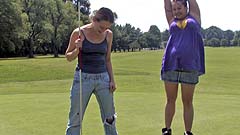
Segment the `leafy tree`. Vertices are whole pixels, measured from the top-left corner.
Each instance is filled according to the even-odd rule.
[[[121,37],[122,37],[122,35],[118,27],[120,27],[118,25],[114,24],[111,26],[111,29],[113,33],[113,37],[112,50],[114,50],[115,53],[117,50],[120,50],[120,45],[119,45]]]
[[[161,33],[162,41],[168,41],[169,35],[170,37],[169,30],[166,29],[166,30]]]
[[[170,34],[169,35],[169,30],[166,29],[166,30],[161,33],[162,39],[162,45],[161,46],[165,48],[167,44],[167,42],[169,38]]]
[[[11,56],[16,54],[16,53],[19,49],[21,44],[17,43],[19,42],[20,32],[22,26],[21,14],[20,8],[17,4],[15,0],[11,0],[5,1],[7,0],[3,0],[1,1],[0,2],[0,44],[0,57],[6,57]]]
[[[214,47],[219,47],[220,45],[220,40],[216,38],[213,38],[207,41],[207,45]]]
[[[128,48],[129,50],[129,43],[133,42],[133,38],[130,39],[130,35],[131,31],[133,31],[135,28],[132,27],[131,24],[125,24],[125,26],[121,27],[119,27],[120,33],[121,31],[121,38],[119,42],[120,48],[123,49],[124,53]]]
[[[61,51],[61,53],[65,53],[65,51],[68,45],[69,39],[70,36],[73,30],[77,27],[78,27],[79,23],[77,17],[78,19],[78,16],[75,10],[74,9],[73,5],[70,3],[66,3],[64,6],[65,9],[67,13],[67,17],[66,15],[63,22],[59,27],[59,34],[58,38],[61,45],[60,53]],[[81,24],[83,24],[84,20],[82,20]],[[87,19],[88,21],[88,18]]]
[[[29,0],[21,0],[23,9],[23,14],[27,16],[26,25],[26,27],[27,39],[23,40],[26,42],[24,42],[27,49],[29,59],[34,57],[34,46],[38,45],[37,44],[36,40],[38,39],[36,37],[43,32],[43,29],[48,29],[49,27],[47,20],[46,8],[48,3],[47,2],[47,1]]]
[[[140,45],[141,48],[148,48],[148,46],[149,48],[147,39],[148,33],[149,32],[145,32],[139,37],[138,41]]]
[[[161,33],[157,26],[156,25],[152,25],[152,27],[151,25],[147,35],[147,40],[150,48],[152,49],[161,48]]]
[[[225,46],[230,46],[231,44],[232,39],[233,41],[234,36],[234,32],[230,30],[226,30],[228,31],[223,31],[224,36],[223,36],[225,40],[226,38],[227,43],[225,43]],[[222,40],[223,40],[223,39],[222,38]]]
[[[234,39],[240,39],[240,31],[235,31],[234,35]]]
[[[215,26],[212,26],[208,28],[205,30],[205,39],[209,40],[213,38],[221,39],[225,37],[224,36],[223,31],[219,28]]]
[[[48,15],[51,24],[53,28],[51,35],[50,34],[51,40],[51,44],[53,49],[54,57],[58,57],[58,54],[62,40],[61,38],[62,38],[61,34],[64,34],[59,32],[61,27],[65,27],[61,25],[65,25],[64,22],[68,15],[66,7],[67,8],[68,7],[66,2],[66,4],[61,0],[49,0],[48,7]],[[68,18],[71,19],[73,18]],[[76,13],[75,15],[77,15]]]
[[[141,47],[137,40],[133,41],[133,42],[129,44],[130,49],[131,47],[132,52],[136,49],[140,49]]]
[[[238,39],[234,39],[231,41],[231,45],[234,46],[238,46]]]
[[[234,37],[231,42],[232,47],[233,46],[237,46],[240,45],[239,43],[240,37],[240,31],[235,31],[234,33]]]
[[[226,39],[222,39],[220,42],[220,46],[229,46],[230,44],[228,40]]]

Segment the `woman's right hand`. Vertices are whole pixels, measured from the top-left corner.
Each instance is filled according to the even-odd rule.
[[[73,61],[76,57],[77,59],[78,53],[79,55],[79,51],[82,47],[82,44],[83,38],[80,38],[78,28],[77,28],[72,32],[69,42],[68,47],[65,53],[65,57],[66,57],[68,61]]]
[[[75,44],[76,48],[80,49],[79,48],[81,49],[82,47],[82,42],[80,38],[79,37],[76,41],[75,39]]]

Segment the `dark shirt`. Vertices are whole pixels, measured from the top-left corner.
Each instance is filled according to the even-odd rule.
[[[81,58],[81,63],[82,64],[78,63],[78,68],[80,64],[81,66],[82,72],[89,73],[94,73],[92,74],[107,72],[106,60],[107,50],[107,42],[106,38],[100,43],[93,43],[88,40],[82,30],[82,32],[85,37],[85,38],[83,41],[81,53],[80,52]],[[78,59],[80,59],[80,56],[78,56]],[[107,34],[106,35],[107,37]]]

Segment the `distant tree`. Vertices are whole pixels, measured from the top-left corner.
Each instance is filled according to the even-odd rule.
[[[220,39],[224,38],[224,36],[223,31],[219,28],[215,26],[210,26],[212,27],[207,28],[204,33],[205,37],[205,39],[209,40],[213,38],[216,38],[220,40]]]
[[[226,39],[222,39],[220,42],[220,46],[229,46],[230,44],[228,40]]]
[[[25,25],[26,23],[25,30],[27,34],[27,38],[23,41],[25,41],[24,43],[27,49],[29,59],[34,57],[34,46],[38,45],[37,44],[37,38],[35,38],[45,30],[43,29],[49,29],[49,24],[47,21],[47,7],[47,1],[29,0],[21,0],[23,9],[23,16],[26,16]]]
[[[162,41],[162,45],[161,46],[165,48],[167,44],[167,42],[169,38],[170,34],[169,35],[169,30],[166,29],[166,30],[161,33]]]
[[[170,34],[169,35],[169,30],[166,29],[166,30],[161,33],[162,41],[168,41],[169,36]]]
[[[145,32],[139,37],[138,42],[141,48],[149,48],[147,39],[148,33],[149,32]]]
[[[113,49],[115,53],[118,49],[119,47],[120,37],[121,39],[121,33],[118,28],[116,24],[113,24],[111,27],[111,29],[113,33],[113,38],[112,47],[112,51]]]
[[[18,52],[22,45],[19,40],[21,32],[22,23],[21,16],[21,9],[15,0],[1,0],[0,3],[0,57],[7,57],[11,56],[16,55],[17,52],[17,50]]]
[[[207,38],[205,36],[206,31],[205,30],[205,28],[204,30],[201,26],[201,31],[200,31],[203,39]]]
[[[61,43],[63,42],[62,37],[64,37],[60,34],[64,34],[60,32],[62,28],[63,30],[66,24],[64,23],[69,19],[76,19],[76,17],[74,18],[70,18],[68,17],[69,15],[68,11],[72,9],[70,8],[68,3],[65,4],[62,0],[49,0],[48,7],[48,16],[53,29],[51,35],[49,36],[51,41],[50,40],[52,48],[53,49],[54,57],[58,57],[58,51],[59,53]],[[75,16],[77,16],[77,12],[75,12]],[[66,31],[66,28],[65,29]]]
[[[117,43],[122,50],[124,51],[128,50],[129,52],[131,48],[131,46],[129,46],[131,43],[137,41],[138,39],[141,35],[142,34],[139,28],[135,29],[135,27],[134,27],[130,24],[126,23],[128,24],[126,24],[123,26],[119,26],[117,27],[119,32],[121,33],[121,38],[117,39]]]
[[[147,37],[148,44],[150,48],[154,49],[159,48],[157,49],[161,48],[161,33],[157,26],[156,25],[152,25],[151,27],[150,25],[150,28],[148,32]]]
[[[213,38],[209,40],[208,39],[207,44],[208,46],[217,47],[221,46],[220,45],[220,40],[217,38]]]
[[[137,40],[133,41],[133,42],[129,44],[129,48],[130,47],[132,52],[136,50],[134,49],[138,49],[141,48],[141,47]]]
[[[120,31],[122,34],[122,36],[120,40],[120,44],[119,44],[121,49],[123,49],[124,53],[129,47],[129,43],[133,42],[129,40],[130,36],[129,38],[129,33],[135,28],[132,28],[131,24],[126,24],[125,26],[121,27],[119,28],[121,28]]]
[[[228,31],[223,31],[224,37],[223,38],[227,40],[227,44],[226,42],[225,46],[231,46],[231,41],[233,40],[234,36],[234,32],[230,30],[226,30]]]
[[[238,46],[238,39],[234,39],[231,41],[231,45],[234,46]]]
[[[208,46],[208,40],[204,39],[203,40],[204,46]]]
[[[60,44],[60,48],[59,52],[62,54],[66,52],[65,51],[68,45],[70,34],[71,36],[72,31],[76,28],[77,28],[79,23],[77,17],[78,19],[77,13],[74,9],[73,5],[71,3],[67,3],[64,5],[65,11],[66,14],[67,12],[67,16],[65,13],[64,19],[61,25],[59,25],[59,27],[57,39],[59,44]],[[82,20],[83,22],[82,23],[85,21],[83,20]]]

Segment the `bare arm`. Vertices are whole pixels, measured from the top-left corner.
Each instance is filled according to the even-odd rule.
[[[172,11],[171,0],[164,0],[164,5],[166,17],[169,25],[170,27],[170,25],[174,19],[174,17]]]
[[[112,46],[113,34],[110,30],[108,30],[107,41],[108,45],[107,56],[106,55],[107,68],[110,79],[110,89],[113,93],[114,90],[115,92],[116,86],[114,78],[112,66],[111,59],[111,50]]]
[[[201,24],[201,20],[200,9],[196,0],[188,0],[189,4],[189,11],[190,15],[192,15],[199,23],[200,24]]]
[[[78,56],[79,52],[79,48],[75,46],[77,45],[76,44],[75,42],[78,38],[79,37],[79,33],[78,29],[75,29],[72,33],[70,39],[68,47],[65,53],[65,56],[67,60],[71,62],[72,61]],[[84,37],[81,35],[80,35],[82,40],[82,38]]]

